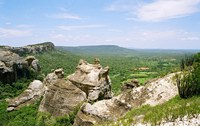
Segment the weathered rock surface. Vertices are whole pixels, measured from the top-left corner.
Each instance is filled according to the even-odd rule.
[[[173,121],[163,121],[158,125],[161,126],[200,126],[200,114],[199,114],[197,115],[196,115],[192,117],[188,117],[187,115],[181,118],[178,118]],[[135,124],[130,125],[133,126],[151,126],[151,124],[149,123],[145,123],[139,122]]]
[[[134,88],[131,90],[127,90],[121,94],[108,100],[104,100],[96,102],[92,105],[88,103],[84,104],[81,108],[81,109],[78,113],[74,124],[75,126],[90,125],[106,120],[115,120],[122,116],[129,110],[134,107],[138,107],[139,106],[148,104],[153,106],[159,104],[161,104],[177,95],[178,91],[177,86],[173,84],[172,77],[176,74],[170,74],[166,76],[148,83],[144,86],[139,86],[141,87]]]
[[[42,43],[33,45],[29,45],[22,47],[11,47],[11,51],[12,51],[16,53],[21,56],[27,54],[34,54],[50,51],[55,49],[55,48],[54,44],[51,42],[44,42],[46,43]]]
[[[109,67],[101,68],[103,67],[99,64],[99,60],[97,59],[95,59],[95,64],[90,64],[85,61],[81,59],[76,69],[75,73],[68,76],[67,79],[87,94],[88,101],[95,101],[104,99],[108,99],[112,97],[111,86],[111,81],[108,74],[109,72]]]
[[[39,60],[37,59],[33,56],[28,56],[24,59],[28,62],[28,66],[30,67],[35,71],[40,71],[41,69],[39,64]]]
[[[29,74],[28,64],[23,58],[16,54],[8,50],[4,49],[0,49],[0,81],[3,83],[10,83],[14,82],[18,79],[23,78],[23,77],[28,78],[30,73]]]
[[[30,76],[30,68],[31,68],[35,71],[39,71],[40,69],[39,62],[34,56],[34,59],[32,60],[30,60],[30,56],[29,56],[25,59],[21,57],[17,54],[10,51],[11,50],[4,49],[0,49],[0,81],[5,84],[5,83],[9,83],[9,84],[16,81],[21,78],[29,78]]]
[[[81,105],[86,99],[86,94],[81,90],[71,83],[70,81],[63,79],[63,75],[64,73],[62,69],[57,69],[59,70],[56,70],[52,73],[48,74],[46,78],[44,79],[44,83],[46,86],[46,90],[40,105],[39,107],[39,111],[44,112],[48,112],[53,116],[61,116],[66,115],[75,110],[77,106]]]
[[[7,110],[10,111],[17,109],[25,105],[28,105],[35,102],[37,100],[43,95],[44,91],[44,85],[41,81],[37,80],[34,80],[34,81],[30,83],[29,87],[21,94],[19,96],[12,99],[7,99],[8,105],[8,106]]]
[[[133,80],[123,83],[122,87],[121,88],[122,91],[129,90],[127,89],[132,89],[138,87],[139,87],[139,81],[137,79],[133,79]]]

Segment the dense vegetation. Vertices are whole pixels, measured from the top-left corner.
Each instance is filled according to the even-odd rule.
[[[179,75],[177,75],[176,79],[179,91],[179,93],[180,97],[185,98],[192,97],[190,96],[196,95],[200,95],[200,53],[193,55],[188,57],[188,56],[183,59],[182,58],[181,67],[182,73]]]
[[[124,81],[128,81],[131,79],[138,79],[141,84],[145,84],[145,82],[152,78],[158,77],[174,71],[179,71],[180,69],[179,65],[183,56],[185,52],[177,51],[173,52],[161,51],[142,50],[128,52],[131,50],[124,51],[123,55],[119,55],[116,51],[111,51],[116,53],[101,54],[94,53],[95,49],[90,55],[82,53],[80,54],[74,54],[68,51],[64,50],[60,51],[57,50],[55,51],[35,55],[35,57],[39,59],[41,67],[41,72],[39,76],[35,77],[40,79],[49,73],[54,69],[63,68],[66,76],[74,72],[78,63],[79,59],[86,59],[89,63],[93,63],[94,58],[98,57],[102,66],[110,66],[110,75],[112,82],[112,89],[115,94],[117,94],[120,92],[120,88]],[[2,125],[15,126],[36,125],[40,126],[45,125],[57,125],[55,126],[64,125],[71,125],[75,117],[77,110],[69,116],[65,116],[56,118],[52,118],[49,113],[38,113],[37,110],[39,105],[39,101],[32,105],[27,107],[23,107],[19,110],[11,112],[6,112],[7,104],[4,99],[17,96],[25,89],[26,89],[31,80],[22,79],[11,85],[6,85],[0,84],[0,126]],[[148,110],[156,110],[146,105],[146,109],[145,107],[141,109],[143,113],[143,109]],[[182,104],[183,100],[182,102],[180,98],[173,99],[178,103]],[[133,111],[141,111],[139,109],[129,112],[132,113]],[[191,101],[196,98],[192,98],[191,100]],[[140,69],[142,68],[148,68],[146,69]],[[193,103],[196,104],[196,102]]]
[[[50,51],[52,52],[47,52],[42,54],[38,54],[34,56],[38,59],[39,59],[39,61],[41,68],[41,73],[46,75],[54,70],[59,68],[63,68],[65,73],[65,75],[67,75],[72,74],[75,70],[78,63],[80,59],[80,57],[76,55],[69,52],[57,51]]]

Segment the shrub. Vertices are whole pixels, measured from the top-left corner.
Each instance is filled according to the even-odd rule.
[[[186,60],[182,60],[181,64],[181,68],[185,68],[182,70],[182,74],[176,76],[177,79],[176,80],[180,97],[182,98],[186,98],[190,97],[194,95],[200,95],[200,62],[198,62],[200,57],[199,53],[195,55],[190,57],[191,58],[186,58]]]

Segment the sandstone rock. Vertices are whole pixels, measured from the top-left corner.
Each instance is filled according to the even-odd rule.
[[[54,44],[51,42],[44,42],[46,43],[42,43],[33,45],[29,45],[22,47],[12,47],[11,52],[12,50],[15,54],[16,53],[21,56],[27,54],[34,54],[50,51],[55,49],[55,48]]]
[[[12,99],[7,99],[8,105],[7,111],[11,111],[19,108],[25,105],[28,105],[35,102],[37,100],[43,95],[44,91],[44,86],[42,82],[38,80],[34,80],[34,81],[30,83],[29,87],[21,94],[19,96]]]
[[[44,83],[47,87],[44,95],[40,105],[39,107],[39,111],[44,112],[48,112],[53,116],[61,116],[66,115],[75,110],[77,106],[81,105],[86,99],[86,94],[81,90],[71,83],[70,81],[63,79],[63,74],[64,74],[62,69],[57,69],[59,70],[55,70],[53,73],[48,74],[46,78],[44,79]]]
[[[0,49],[0,81],[3,83],[11,83],[16,81],[16,80],[24,77],[25,78],[29,78],[30,75],[28,67],[28,64],[23,58],[16,54],[6,49]]]
[[[28,66],[33,69],[33,70],[38,72],[39,71],[41,70],[39,63],[39,60],[37,59],[33,56],[28,56],[24,59],[28,62]]]
[[[58,68],[60,69],[55,70],[51,73],[46,76],[46,78],[44,78],[44,84],[47,86],[55,84],[58,80],[58,79],[62,79],[64,76],[64,72],[62,68]]]
[[[139,81],[137,79],[133,79],[133,80],[123,83],[121,89],[122,91],[126,91],[125,90],[134,88],[139,87]]]
[[[101,68],[103,67],[99,64],[90,64],[85,61],[81,59],[76,69],[75,73],[68,76],[67,79],[87,94],[87,97],[89,101],[94,101],[111,98],[112,97],[111,86],[111,81],[108,74],[109,72],[109,67]]]
[[[134,107],[137,107],[142,105],[146,105],[148,104],[153,106],[156,105],[161,104],[172,98],[178,94],[178,90],[176,85],[173,83],[172,78],[175,74],[170,74],[162,78],[152,81],[148,83],[144,86],[137,87],[130,90],[126,90],[119,95],[108,100],[104,100],[96,102],[92,105],[88,103],[83,105],[77,115],[74,125],[76,126],[80,126],[83,124],[87,124],[92,125],[105,120],[115,120],[122,116],[129,110]]]

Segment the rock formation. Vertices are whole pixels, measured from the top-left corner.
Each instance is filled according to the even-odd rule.
[[[55,49],[55,48],[54,44],[51,42],[44,42],[46,43],[42,43],[33,45],[29,45],[22,47],[13,47],[11,50],[16,53],[20,55],[20,56],[26,54],[34,54],[50,51]]]
[[[11,51],[21,56],[29,54],[35,54],[45,52],[47,52],[55,49],[55,47],[53,43],[51,42],[46,42],[38,44],[23,46],[25,47],[16,47],[4,46],[0,46],[3,48]]]
[[[44,86],[42,82],[38,80],[35,80],[31,83],[30,83],[29,87],[21,94],[19,96],[12,99],[7,99],[8,105],[8,106],[7,110],[10,111],[17,109],[25,105],[28,105],[35,102],[37,100],[43,95],[44,91]]]
[[[70,81],[79,88],[86,93],[87,97],[89,102],[93,102],[99,100],[112,98],[111,85],[111,81],[108,75],[109,71],[109,67],[101,68],[103,67],[99,64],[99,60],[94,63],[96,64],[90,64],[85,61],[81,59],[76,69],[75,73],[68,76],[67,79]]]
[[[39,111],[44,112],[49,112],[51,115],[56,116],[61,116],[69,114],[71,112],[72,112],[86,100],[86,94],[81,90],[74,85],[69,81],[64,79],[64,73],[62,69],[57,69],[52,73],[48,74],[46,78],[44,79],[44,83],[46,86],[45,94],[44,94],[43,98],[39,107]]]
[[[39,64],[39,60],[37,59],[33,56],[28,56],[25,58],[25,62],[26,60],[28,62],[28,66],[31,68],[32,68],[33,71],[40,71],[41,69]]]
[[[29,74],[28,66],[27,62],[21,57],[18,55],[8,50],[0,49],[0,81],[3,83],[10,83],[14,82],[18,79],[25,77],[28,78],[30,73]]]
[[[139,87],[139,81],[136,79],[132,79],[134,80],[128,81],[123,83],[121,89],[123,91],[134,88]]]
[[[30,62],[28,61],[27,63],[27,59],[25,59],[7,49],[0,49],[0,81],[5,84],[5,83],[9,83],[9,84],[16,81],[21,78],[29,78],[30,76],[30,68],[33,68],[34,71],[36,71],[40,70],[39,61],[36,59],[35,58]]]
[[[142,105],[146,105],[148,104],[153,106],[156,105],[161,104],[172,98],[178,94],[178,90],[176,85],[173,84],[172,77],[176,74],[170,74],[166,76],[148,83],[144,86],[137,87],[130,90],[126,90],[119,95],[108,100],[104,100],[96,102],[93,104],[87,103],[82,106],[80,111],[78,112],[74,125],[77,126],[89,126],[105,120],[115,120],[122,116],[129,110],[132,108],[137,107]]]

